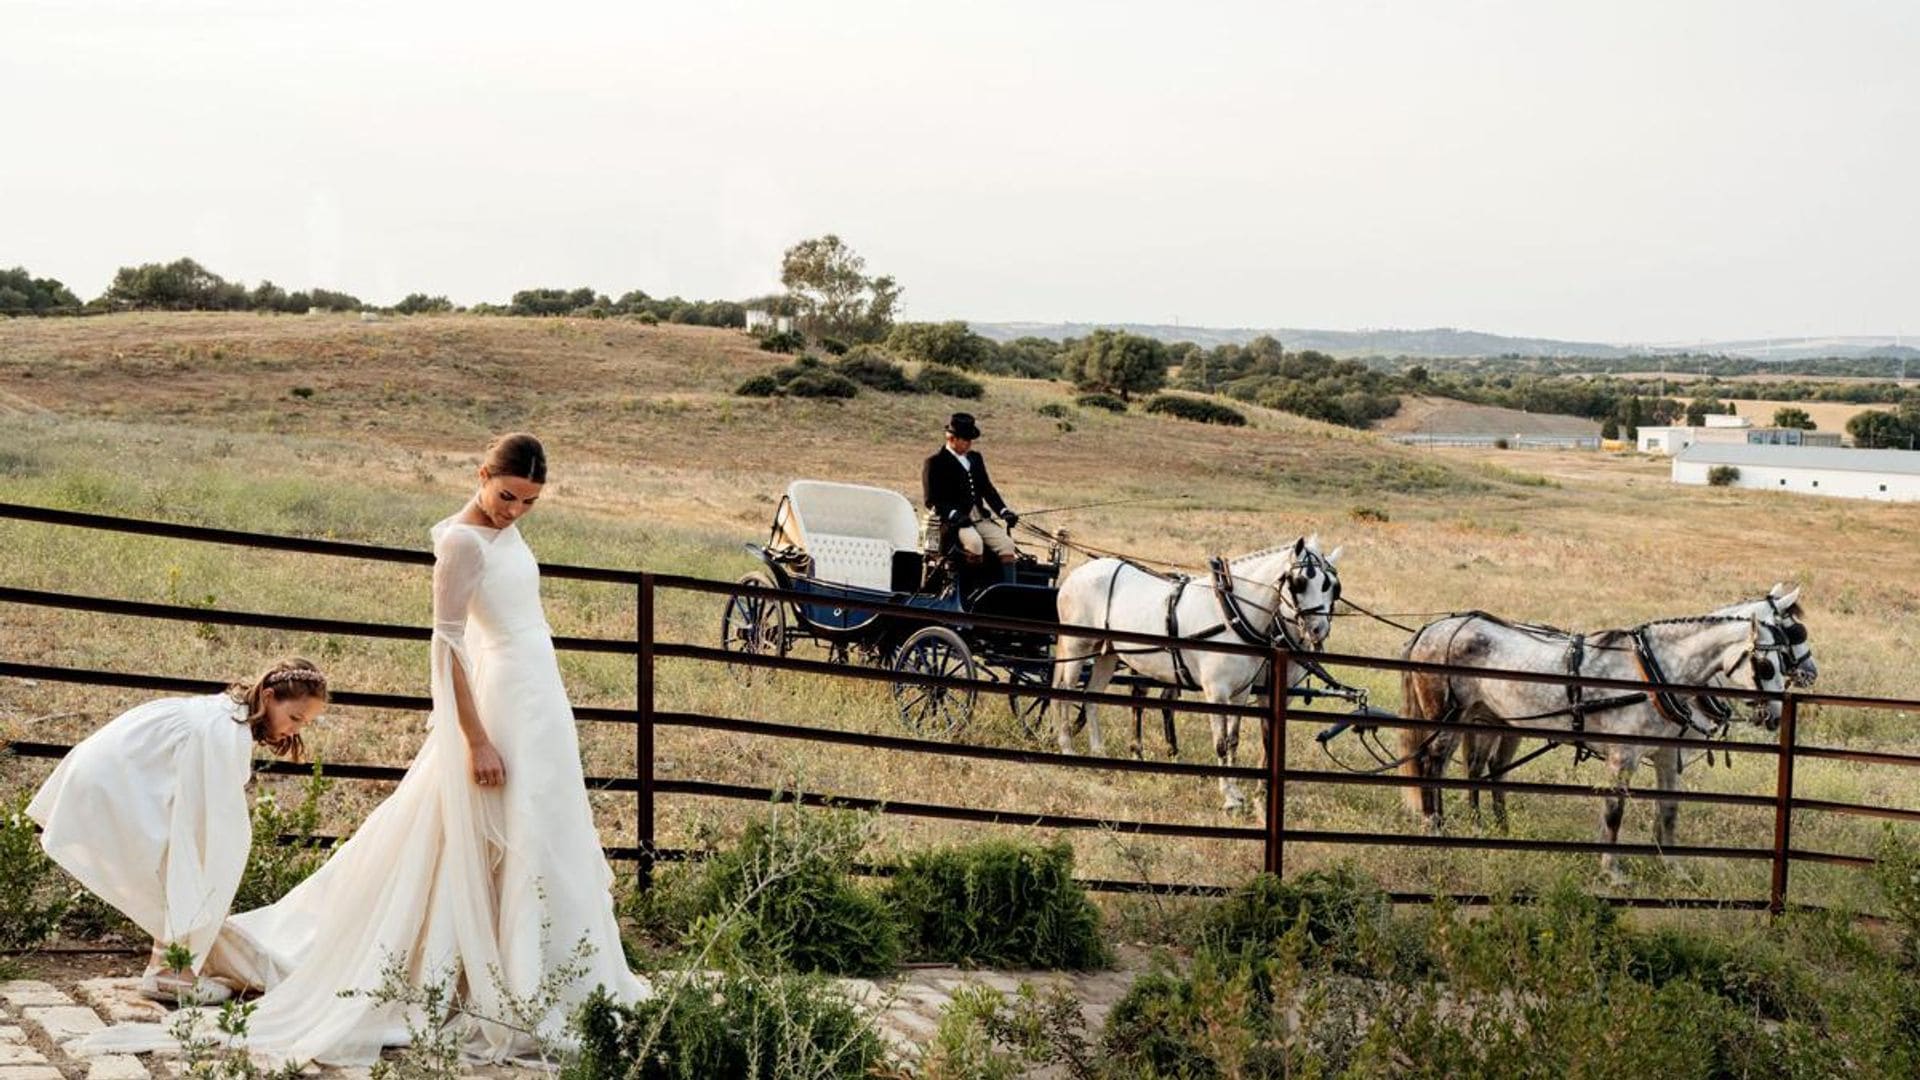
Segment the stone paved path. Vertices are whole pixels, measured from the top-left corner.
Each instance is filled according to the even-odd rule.
[[[135,977],[103,977],[71,981],[51,974],[48,980],[22,980],[0,983],[0,1080],[142,1080],[180,1076],[177,1057],[163,1054],[82,1056],[72,1045],[87,1034],[117,1023],[165,1022],[167,1010],[137,994]],[[1119,970],[1076,974],[1048,972],[982,972],[943,967],[912,968],[882,980],[844,979],[838,981],[850,998],[872,1013],[883,1036],[908,1060],[914,1059],[933,1034],[956,989],[969,984],[985,985],[1012,994],[1026,981],[1043,990],[1064,986],[1080,1001],[1089,1029],[1096,1031],[1145,963],[1144,953],[1123,953]],[[471,1071],[476,1078],[510,1078],[546,1075],[537,1069],[484,1066]],[[313,1075],[335,1078],[365,1077],[365,1069],[324,1069]]]

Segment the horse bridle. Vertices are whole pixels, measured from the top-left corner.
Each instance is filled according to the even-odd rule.
[[[1331,563],[1311,548],[1304,548],[1295,558],[1275,585],[1281,611],[1274,612],[1273,627],[1270,638],[1297,651],[1300,647],[1286,630],[1284,623],[1293,622],[1301,633],[1305,632],[1306,619],[1318,615],[1330,616],[1340,599],[1341,585],[1338,575]],[[1324,604],[1309,608],[1301,608],[1299,600],[1321,573],[1325,575],[1331,587]],[[1292,615],[1286,617],[1283,612],[1291,610]]]
[[[1817,669],[1810,670],[1812,656],[1810,647],[1802,650],[1797,647],[1806,645],[1809,635],[1805,625],[1792,612],[1792,608],[1782,609],[1773,596],[1769,595],[1763,598],[1776,619],[1769,625],[1784,635],[1787,642],[1787,662],[1784,673],[1788,681],[1794,685],[1808,687],[1813,685],[1817,676]]]

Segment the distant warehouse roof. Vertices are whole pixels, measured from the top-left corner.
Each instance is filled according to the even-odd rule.
[[[1675,462],[1778,468],[1809,468],[1878,473],[1920,474],[1920,452],[1900,450],[1840,448],[1835,447],[1696,442],[1676,455]]]

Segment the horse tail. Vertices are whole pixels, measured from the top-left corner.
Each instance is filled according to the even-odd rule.
[[[1403,714],[1409,719],[1445,722],[1451,710],[1450,680],[1444,675],[1407,671],[1402,674]],[[1398,768],[1400,774],[1409,778],[1427,778],[1433,757],[1430,749],[1436,740],[1436,732],[1402,727],[1399,734],[1401,758]],[[1424,816],[1428,813],[1429,791],[1424,786],[1411,785],[1401,788],[1408,807],[1416,814]],[[1402,655],[1402,659],[1412,659],[1428,626],[1423,628],[1409,642]]]

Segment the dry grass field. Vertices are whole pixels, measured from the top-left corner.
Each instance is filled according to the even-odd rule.
[[[847,404],[734,398],[731,387],[780,361],[735,332],[584,320],[140,315],[0,324],[0,500],[425,548],[427,526],[461,506],[485,437],[511,427],[538,431],[551,450],[553,484],[523,532],[542,559],[734,578],[755,566],[740,544],[760,539],[785,483],[804,476],[876,484],[911,493],[952,400],[867,393]],[[1805,593],[1824,690],[1920,697],[1910,655],[1920,624],[1912,561],[1920,526],[1915,508],[1669,485],[1665,462],[1590,453],[1402,450],[1376,437],[1255,409],[1245,430],[1074,409],[1066,426],[1036,408],[1073,399],[1062,384],[992,378],[977,412],[998,483],[1019,508],[1155,495],[1161,502],[1059,515],[1052,522],[1095,544],[1178,561],[1261,548],[1313,531],[1338,546],[1347,595],[1381,612],[1424,613],[1476,608],[1518,618],[1591,629],[1707,610],[1795,580]],[[416,568],[247,551],[0,521],[0,584],[221,607],[424,625],[429,577]],[[835,793],[1163,821],[1229,823],[1210,783],[844,750],[684,729],[661,730],[660,774]],[[0,659],[225,679],[285,650],[314,656],[352,689],[424,693],[426,650],[416,644],[268,633],[10,607],[0,610]],[[885,686],[790,675],[745,685],[708,666],[666,662],[658,691],[661,707],[897,733]],[[1568,869],[1600,879],[1593,859],[1295,846],[1293,868],[1349,858],[1396,888],[1497,889]],[[1086,875],[1224,881],[1258,870],[1258,845],[1074,836]],[[0,679],[0,736],[73,741],[141,695]],[[1289,792],[1290,825],[1375,832],[1413,831],[1395,790],[1298,785]],[[312,741],[328,761],[404,763],[418,744],[420,717],[341,709]],[[559,634],[630,635],[635,599],[625,588],[548,581],[548,614]],[[1920,807],[1920,774],[1803,762],[1801,792],[1818,797]],[[1765,864],[1689,863],[1682,872],[1630,859],[1636,892],[1764,896]],[[1807,742],[1913,750],[1912,716],[1809,709]],[[1771,840],[1771,811],[1686,806],[1680,841],[1763,846]],[[1583,839],[1597,831],[1597,801],[1517,797],[1515,835]],[[562,666],[579,705],[628,705],[636,682],[630,660],[568,654]],[[741,805],[671,797],[661,802],[661,842],[681,846],[736,826]],[[666,595],[659,611],[662,638],[715,643],[721,606],[708,596]],[[1799,814],[1795,846],[1864,853],[1879,833],[1871,821]],[[590,771],[619,776],[634,766],[629,729],[588,723],[581,736]],[[1770,792],[1771,760],[1688,769],[1688,787]],[[1337,650],[1392,656],[1405,635],[1377,622],[1343,619],[1332,642]],[[1796,868],[1795,896],[1843,904],[1867,895],[1852,873]],[[887,842],[912,846],[980,834],[984,827],[893,818]],[[342,784],[328,814],[347,829],[379,798],[378,785]],[[1560,755],[1528,767],[1524,779],[1598,783],[1601,770]],[[608,842],[632,842],[632,799],[597,795]],[[970,741],[1016,740],[997,703],[984,699]],[[0,760],[0,787],[23,789],[45,770],[42,763]],[[1323,761],[1306,727],[1289,733],[1292,761]],[[1350,673],[1390,707],[1399,697],[1394,679]],[[1203,720],[1183,727],[1184,757],[1206,758]],[[1633,806],[1625,836],[1647,837],[1652,808]],[[1111,751],[1124,745],[1118,712],[1107,710]]]

